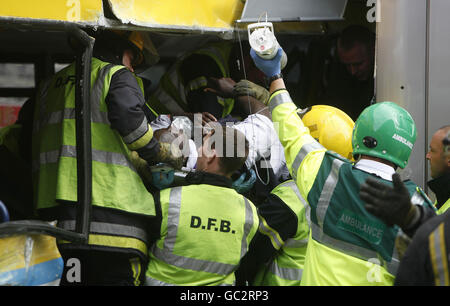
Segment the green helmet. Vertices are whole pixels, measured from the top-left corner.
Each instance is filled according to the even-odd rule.
[[[417,136],[416,127],[413,119],[407,111],[393,102],[381,102],[367,107],[360,115],[356,121],[353,131],[352,142],[354,156],[361,154],[381,158],[391,162],[402,168],[406,167],[410,155]]]

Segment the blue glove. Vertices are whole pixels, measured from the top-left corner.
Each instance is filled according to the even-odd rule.
[[[250,54],[257,68],[263,72],[266,76],[266,77],[271,78],[271,77],[281,73],[281,60],[283,52],[281,46],[278,50],[277,54],[273,59],[269,60],[264,59],[259,56],[253,49],[250,50]]]
[[[0,223],[3,222],[8,222],[10,220],[8,210],[2,201],[0,201]]]
[[[244,181],[247,173],[244,172],[238,179],[233,182],[232,186],[238,193],[243,194],[249,191],[253,186],[256,181],[256,174],[254,170],[250,168],[249,173],[251,174],[248,180]]]

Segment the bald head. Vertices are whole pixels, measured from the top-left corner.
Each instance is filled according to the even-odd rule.
[[[433,136],[431,140],[429,150],[426,156],[430,164],[431,177],[436,178],[450,172],[450,138],[449,140],[450,132],[450,124],[437,130]]]

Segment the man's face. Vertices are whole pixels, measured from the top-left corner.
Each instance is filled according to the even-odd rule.
[[[436,178],[450,171],[450,158],[447,158],[444,156],[443,145],[442,141],[445,135],[445,133],[442,129],[434,134],[430,143],[430,148],[426,156],[430,164],[431,176],[432,178]]]
[[[130,49],[126,49],[124,52],[122,59],[122,64],[126,67],[132,72],[134,72],[134,69],[132,64],[134,61],[134,54],[132,50]]]
[[[348,72],[359,81],[366,81],[372,76],[373,72],[373,56],[368,52],[367,48],[364,44],[356,42],[354,46],[348,50],[344,50],[338,42],[338,55],[341,63],[345,65]]]

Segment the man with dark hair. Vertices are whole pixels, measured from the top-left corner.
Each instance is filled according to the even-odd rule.
[[[162,190],[155,198],[160,200],[161,216],[160,237],[150,250],[150,260],[147,272],[147,285],[153,286],[166,285],[194,285],[198,286],[213,285],[235,285],[235,272],[239,266],[242,257],[248,252],[248,248],[257,230],[259,222],[256,207],[246,198],[235,191],[232,187],[231,174],[242,167],[248,154],[248,144],[243,134],[236,129],[229,127],[214,126],[214,131],[206,134],[203,139],[203,144],[199,149],[199,155],[196,171],[187,175],[186,179],[187,185],[180,187],[175,187]]]
[[[214,128],[211,132],[209,137],[205,138],[208,142],[209,147],[203,148],[207,150],[201,154],[197,160],[197,169],[203,169],[200,171],[204,171],[208,169],[209,165],[214,159],[209,159],[217,153],[218,160],[218,165],[224,176],[231,176],[233,173],[241,168],[245,162],[247,158],[249,150],[249,144],[244,134],[237,130],[233,131],[230,127],[217,124],[213,124]]]
[[[326,104],[334,106],[342,110],[355,120],[364,109],[371,104],[374,96],[374,77],[373,79],[375,56],[375,34],[363,26],[356,25],[352,25],[343,30],[336,43],[336,54],[338,63],[334,65],[330,64],[328,75],[324,76],[325,81],[323,85],[323,93],[318,95],[318,100],[312,102],[316,104]]]
[[[344,64],[348,72],[359,81],[367,81],[373,77],[375,42],[375,35],[366,28],[359,26],[350,26],[343,31],[337,42],[337,49],[339,58],[341,63]]]

